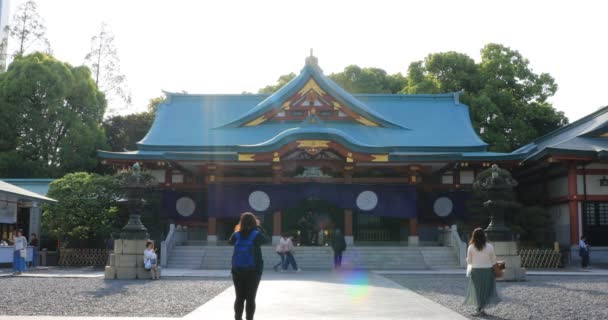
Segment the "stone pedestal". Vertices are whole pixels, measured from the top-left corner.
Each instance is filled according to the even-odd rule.
[[[143,239],[117,239],[114,243],[114,253],[110,255],[109,265],[105,267],[105,279],[150,279],[150,272],[144,269],[143,254],[147,240]]]
[[[498,262],[499,261],[504,261],[506,268],[503,277],[497,280],[510,281],[526,281],[526,269],[521,267],[521,258],[518,254],[517,246],[516,242],[512,241],[495,241],[491,243],[494,247]]]
[[[408,236],[408,246],[419,246],[419,237],[417,236]]]

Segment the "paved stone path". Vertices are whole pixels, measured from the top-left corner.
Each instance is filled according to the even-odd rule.
[[[256,319],[273,320],[279,319],[284,320],[296,319],[300,320],[337,319],[362,320],[415,319],[436,320],[461,320],[466,318],[455,312],[415,293],[379,275],[368,272],[352,271],[338,273],[326,272],[277,273],[269,272],[265,274],[258,293]],[[234,289],[231,287],[183,318],[187,320],[200,319],[231,319],[233,315]],[[138,320],[143,318],[56,317],[30,317],[0,316],[0,320],[91,320],[95,319],[130,320]],[[156,320],[162,320],[171,318],[150,318]]]
[[[373,273],[351,271],[343,273],[323,272],[280,273],[266,273],[258,291],[256,319],[273,320],[277,319],[286,320],[295,319],[299,320],[338,319],[360,320],[417,319],[440,320],[446,319],[457,320],[466,318],[455,312],[400,286],[394,282]],[[188,315],[183,319],[231,319],[234,299],[234,288],[229,288],[215,298]]]

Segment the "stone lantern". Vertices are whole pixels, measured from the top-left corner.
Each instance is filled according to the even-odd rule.
[[[145,207],[144,193],[154,185],[154,180],[151,176],[142,174],[140,163],[135,163],[130,170],[121,173],[117,176],[125,196],[118,201],[121,208],[129,213],[129,218],[128,222],[122,229],[120,233],[120,238],[114,241],[114,253],[110,255],[109,264],[105,269],[105,279],[150,279],[150,272],[144,269],[143,262],[143,253],[145,245],[149,238],[147,229],[140,220]]]
[[[514,240],[513,234],[509,228],[505,225],[505,215],[514,210],[518,210],[522,206],[516,201],[514,189],[518,184],[516,180],[512,178],[511,173],[506,170],[500,168],[496,165],[492,165],[490,169],[484,171],[479,174],[474,183],[473,188],[482,194],[485,200],[483,205],[490,214],[490,222],[485,231],[488,240],[493,244],[498,260],[505,262],[506,268],[502,280],[512,281],[525,280],[526,270],[521,267],[521,258],[518,253],[517,243]]]

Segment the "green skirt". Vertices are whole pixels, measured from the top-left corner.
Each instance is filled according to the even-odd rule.
[[[488,306],[497,304],[500,300],[497,293],[495,277],[492,268],[472,268],[470,276],[464,304],[475,306],[479,309],[482,309]]]

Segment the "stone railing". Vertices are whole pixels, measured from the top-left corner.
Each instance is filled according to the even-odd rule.
[[[176,245],[182,244],[185,240],[186,236],[185,231],[182,227],[178,225],[177,228],[173,223],[170,226],[169,232],[165,240],[161,242],[161,255],[160,257],[161,267],[165,267],[167,266],[170,253]]]
[[[450,245],[453,247],[458,259],[460,267],[466,267],[467,244],[460,238],[456,225],[452,225],[450,228]]]

